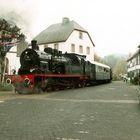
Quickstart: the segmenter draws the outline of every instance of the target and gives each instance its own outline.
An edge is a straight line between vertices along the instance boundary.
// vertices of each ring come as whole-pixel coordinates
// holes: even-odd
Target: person
[[[12,69],[12,74],[15,75],[16,74],[16,70],[14,69]]]

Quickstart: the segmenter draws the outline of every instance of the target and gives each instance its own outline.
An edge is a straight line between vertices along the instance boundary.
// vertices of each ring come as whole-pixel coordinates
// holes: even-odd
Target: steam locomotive
[[[7,83],[11,82],[14,86],[16,91],[20,94],[27,93],[39,93],[43,91],[50,90],[70,88],[74,88],[83,87],[88,85],[92,85],[96,82],[104,83],[106,82],[110,82],[112,79],[112,75],[110,67],[106,65],[99,63],[96,62],[92,63],[86,60],[86,56],[72,53],[66,53],[62,54],[62,52],[55,49],[49,48],[45,48],[44,51],[40,51],[36,40],[33,40],[31,43],[32,48],[28,48],[22,52],[21,56],[20,57],[20,63],[21,65],[18,71],[18,75],[12,75],[9,80],[7,78]]]

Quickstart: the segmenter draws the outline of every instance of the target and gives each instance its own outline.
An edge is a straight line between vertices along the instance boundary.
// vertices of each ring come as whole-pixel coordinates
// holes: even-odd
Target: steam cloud
[[[11,0],[13,1],[5,0],[0,0],[1,4],[0,7],[1,11],[0,14],[0,18],[2,18],[8,21],[9,23],[17,25],[21,30],[21,31],[27,38],[27,39],[31,40],[34,36],[32,31],[33,27],[32,26],[35,21],[35,16],[34,7],[35,9],[34,5],[32,9],[31,4],[32,3],[30,3],[26,0]]]

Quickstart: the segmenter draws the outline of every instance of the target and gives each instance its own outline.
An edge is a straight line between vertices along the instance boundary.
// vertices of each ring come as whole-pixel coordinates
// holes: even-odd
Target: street
[[[140,108],[137,95],[137,87],[121,81],[117,81],[108,84],[98,85],[95,86],[76,89],[70,89],[40,94],[24,95],[20,95],[10,92],[0,92],[0,140],[140,140]]]

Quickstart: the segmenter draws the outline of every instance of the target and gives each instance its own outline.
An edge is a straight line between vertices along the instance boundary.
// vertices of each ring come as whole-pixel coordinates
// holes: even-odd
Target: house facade
[[[70,21],[69,18],[63,18],[62,23],[54,24],[50,26],[45,30],[35,37],[34,40],[37,40],[40,50],[44,50],[44,48],[49,47],[54,48],[52,49],[57,49],[63,53],[67,52],[68,53],[74,53],[82,55],[86,55],[86,59],[92,62],[93,60],[94,62],[94,48],[95,46],[88,32],[82,27],[77,23],[74,21]]]
[[[127,73],[129,78],[132,79],[140,74],[140,49],[138,49],[127,61]]]
[[[9,60],[8,63],[8,69],[7,74],[12,74],[13,70],[17,70],[15,71],[17,72],[20,66],[20,61],[19,63],[20,59],[21,58],[17,57],[17,46],[14,46],[14,47],[10,49],[10,50],[6,55],[7,59]]]
[[[25,40],[21,40],[17,45],[12,47],[8,53],[6,55],[7,60],[8,58],[7,71],[6,73],[8,74],[12,74],[13,72],[13,70],[15,70],[17,74],[19,67],[20,69],[20,56],[23,50],[24,51],[27,47],[28,49],[28,44]]]

